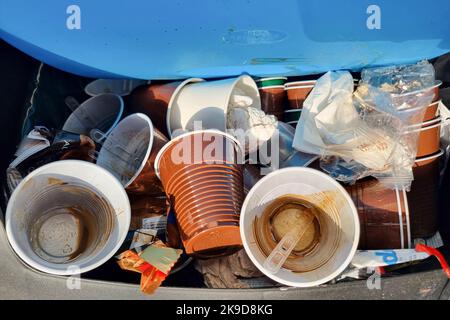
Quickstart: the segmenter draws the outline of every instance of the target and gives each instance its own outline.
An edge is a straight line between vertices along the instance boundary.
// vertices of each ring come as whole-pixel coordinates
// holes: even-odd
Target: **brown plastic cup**
[[[180,202],[184,193],[189,193],[193,191],[198,192],[199,196],[203,192],[208,193],[206,192],[214,190],[216,192],[223,191],[229,194],[236,194],[236,196],[240,194],[240,185],[236,183],[229,183],[225,182],[225,183],[213,181],[204,180],[202,181],[196,182],[185,188],[181,187],[178,189],[174,189],[173,192],[177,192],[179,194]],[[193,188],[197,188],[194,191]]]
[[[239,228],[239,213],[244,197],[242,167],[239,163],[242,158],[242,150],[238,141],[228,134],[214,130],[204,130],[191,132],[177,137],[172,140],[164,147],[160,151],[155,162],[155,170],[160,178],[177,219],[183,244],[187,254],[195,255],[202,258],[217,256],[232,253],[242,247]]]
[[[189,208],[193,206],[199,207],[200,206],[207,208],[209,207],[208,200],[214,195],[214,199],[220,199],[224,200],[227,199],[227,205],[238,206],[238,205],[242,199],[240,195],[235,192],[237,191],[229,191],[225,188],[214,188],[208,191],[205,187],[196,194],[201,200],[192,200],[191,193],[196,191],[192,190],[188,190],[186,194],[181,195],[178,200],[174,200],[179,208]]]
[[[194,181],[190,181],[186,184],[187,183],[182,183],[179,187],[167,189],[171,192],[180,192],[180,196],[184,191],[190,191],[190,189],[195,187],[198,192],[200,192],[204,189],[209,190],[206,188],[218,190],[223,189],[228,189],[232,192],[237,192],[239,195],[240,186],[242,183],[242,181],[233,181],[219,180],[211,179],[206,176],[202,179],[197,179]]]
[[[442,150],[430,156],[420,158],[416,158],[415,164],[413,168],[414,178],[411,186],[411,190],[408,194],[410,214],[411,218],[411,233],[413,238],[425,238],[434,235],[438,229],[438,200],[439,190],[440,168],[440,159],[444,152]]]
[[[139,112],[148,116],[152,121],[157,129],[161,131],[165,136],[169,136],[167,130],[166,124],[167,108],[170,100],[177,87],[183,82],[180,81],[161,84],[151,84],[139,87],[133,91],[129,97],[129,105],[130,111],[134,113]]]
[[[438,101],[433,102],[428,106],[426,110],[423,118],[423,122],[426,122],[434,119],[438,117],[439,117],[439,113],[438,106],[440,102],[440,100],[436,100]]]
[[[278,120],[282,120],[285,102],[286,102],[286,93],[283,85],[278,85],[276,86],[272,86],[259,88],[260,97],[261,101],[261,108],[266,114],[270,114],[276,116]]]
[[[192,188],[196,188],[196,191],[200,193],[202,190],[208,191],[208,187],[211,190],[219,190],[224,189],[234,193],[240,194],[240,187],[243,183],[242,179],[237,179],[231,180],[212,177],[210,178],[206,173],[203,177],[193,178],[192,180],[186,179],[185,181],[181,181],[178,186],[174,187],[170,186],[166,188],[166,191],[172,194],[172,193],[177,192],[180,197],[186,192],[191,192]]]
[[[192,233],[201,232],[205,227],[209,227],[217,225],[239,225],[239,216],[232,217],[231,213],[227,213],[226,212],[222,215],[211,217],[208,213],[203,217],[198,218],[196,221],[191,221],[191,224],[186,226],[186,233]],[[220,221],[219,223],[216,221]]]
[[[374,178],[368,178],[357,181],[353,186],[345,186],[357,208],[360,221],[361,232],[359,245],[358,249],[365,250],[388,249],[395,249],[402,248],[401,233],[401,227],[403,230],[403,247],[408,248],[408,235],[406,215],[406,210],[407,200],[403,192],[386,188]]]
[[[183,170],[193,165],[212,164],[222,165],[226,164],[230,165],[237,164],[242,162],[243,152],[239,143],[235,138],[230,135],[217,130],[202,130],[200,131],[195,131],[180,135],[173,139],[162,148],[158,154],[155,163],[155,170],[158,176],[165,186],[174,175],[179,174]],[[184,155],[183,151],[187,152]]]
[[[142,113],[148,116],[152,121],[156,128],[162,132],[165,136],[170,137],[167,127],[167,109],[174,94],[187,84],[198,79],[186,79],[188,80],[157,84],[150,84],[146,86],[142,86],[135,89],[128,98],[129,103],[127,105],[132,113]]]
[[[303,108],[303,104],[306,99],[314,87],[314,85],[306,85],[302,86],[294,86],[286,87],[287,95],[289,106],[292,109],[301,109]]]

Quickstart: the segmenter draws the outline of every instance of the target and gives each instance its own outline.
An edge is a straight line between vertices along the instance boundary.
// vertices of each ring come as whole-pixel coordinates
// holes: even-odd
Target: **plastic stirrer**
[[[296,225],[281,239],[277,245],[266,259],[263,265],[266,270],[272,274],[276,274],[281,268],[297,244],[304,236],[308,228],[313,222],[314,216],[310,215],[303,225],[304,226],[303,230],[300,230],[300,226]]]

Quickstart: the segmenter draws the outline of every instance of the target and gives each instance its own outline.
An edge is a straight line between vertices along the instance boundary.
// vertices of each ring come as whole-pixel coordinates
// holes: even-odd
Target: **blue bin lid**
[[[382,0],[373,1],[361,0],[338,1],[334,0],[277,1],[255,0],[204,0],[200,1],[144,0],[125,1],[121,0],[45,0],[34,2],[23,0],[2,0],[0,6],[0,37],[32,56],[46,63],[69,72],[90,77],[126,77],[146,79],[177,79],[191,77],[217,77],[237,75],[244,72],[260,76],[283,75],[292,76],[312,74],[338,69],[360,70],[362,67],[412,62],[435,57],[450,51],[450,5],[448,0],[407,0],[402,1]],[[80,8],[80,29],[67,28],[67,20],[74,22],[71,4]]]

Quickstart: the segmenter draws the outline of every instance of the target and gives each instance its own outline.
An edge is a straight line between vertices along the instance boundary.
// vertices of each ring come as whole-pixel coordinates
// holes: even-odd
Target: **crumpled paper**
[[[232,135],[245,145],[245,150],[247,153],[256,151],[259,145],[270,139],[276,129],[277,120],[275,116],[266,114],[259,108],[255,107],[253,99],[236,90],[230,98],[229,107],[227,117],[227,127]]]
[[[25,176],[35,169],[46,164],[57,160],[74,159],[93,162],[94,160],[91,154],[95,149],[95,143],[87,136],[72,133],[59,130],[51,129],[41,126],[36,126],[27,136],[23,138],[15,154],[15,157],[7,169],[7,184],[10,194],[15,189]]]
[[[202,275],[203,273],[205,285],[210,288],[250,288],[251,284],[243,278],[256,278],[265,276],[253,265],[244,250],[242,250],[232,255],[218,258],[203,260],[196,260],[195,267]]]

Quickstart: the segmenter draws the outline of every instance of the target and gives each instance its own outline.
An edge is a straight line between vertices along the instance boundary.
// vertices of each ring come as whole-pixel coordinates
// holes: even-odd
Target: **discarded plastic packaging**
[[[160,241],[157,241],[138,254],[134,250],[129,250],[124,252],[118,256],[118,263],[121,268],[125,270],[141,273],[141,278],[140,287],[142,292],[148,294],[152,294],[162,283],[170,272],[176,262],[179,258],[183,250],[169,248]]]
[[[130,230],[145,229],[151,229],[155,230],[159,233],[161,232],[165,232],[167,224],[167,216],[166,216],[168,208],[165,198],[157,197],[150,197],[147,195],[134,195],[130,194],[129,196],[131,207],[131,219]]]
[[[11,193],[24,177],[35,169],[54,161],[61,160],[81,160],[91,162],[95,160],[90,156],[95,149],[95,143],[89,137],[59,130],[50,130],[44,127],[35,127],[22,141],[15,155],[16,157],[10,164],[7,170],[7,177],[9,189]]]
[[[429,254],[422,252],[418,252],[414,249],[394,249],[392,250],[379,250],[361,251],[357,251],[351,262],[352,265],[358,268],[369,268],[382,267],[394,265],[409,262],[425,259],[429,257]]]
[[[293,167],[295,166],[302,167],[306,167],[319,157],[314,154],[309,154],[296,150],[292,147],[296,130],[284,122],[277,121],[277,130],[276,135],[263,144],[266,152],[260,152],[260,162],[266,165],[271,164],[271,168],[275,170],[279,168]],[[274,162],[274,157],[278,158],[278,168]],[[279,143],[272,148],[273,143]],[[272,151],[278,152],[273,156]]]
[[[416,154],[418,133],[413,131],[409,132],[404,129],[409,126],[420,123],[426,107],[431,101],[434,93],[427,87],[411,91],[387,92],[382,89],[369,86],[362,79],[355,95],[356,104],[352,96],[353,88],[353,80],[349,72],[329,72],[318,80],[315,87],[306,101],[296,130],[296,134],[293,145],[298,150],[323,156],[336,156],[341,161],[336,161],[336,167],[328,166],[327,171],[333,175],[336,179],[353,182],[363,177],[370,175],[374,176],[393,189],[398,186],[408,190],[413,179],[412,168]],[[406,83],[405,90],[414,87],[415,83]],[[377,73],[378,69],[366,72],[366,74]]]

